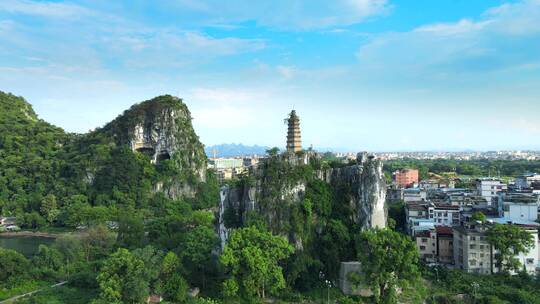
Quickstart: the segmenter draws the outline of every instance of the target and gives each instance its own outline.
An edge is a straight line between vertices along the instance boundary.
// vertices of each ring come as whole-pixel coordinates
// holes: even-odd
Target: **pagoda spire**
[[[288,125],[287,140],[286,150],[289,152],[295,152],[293,153],[300,152],[302,149],[301,143],[300,120],[297,115],[295,110],[292,110],[289,115],[289,117],[285,120]]]

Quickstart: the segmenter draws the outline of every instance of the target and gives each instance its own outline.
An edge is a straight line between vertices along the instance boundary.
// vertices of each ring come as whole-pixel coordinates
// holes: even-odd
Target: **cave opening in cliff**
[[[152,158],[155,152],[155,150],[153,148],[149,147],[141,147],[136,149],[137,152],[144,154],[151,158]]]
[[[158,163],[165,160],[169,160],[171,158],[169,153],[165,151],[163,151],[157,155],[157,156],[156,162]]]

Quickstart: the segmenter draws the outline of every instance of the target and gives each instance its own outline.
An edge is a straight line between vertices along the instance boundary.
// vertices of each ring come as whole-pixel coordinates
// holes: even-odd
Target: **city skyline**
[[[340,151],[441,151],[540,150],[540,121],[536,118],[540,110],[540,0],[504,1],[429,1],[379,0],[305,1],[274,1],[272,5],[235,0],[224,5],[217,1],[157,1],[150,4],[143,1],[47,1],[7,0],[0,3],[0,90],[23,96],[33,105],[39,117],[71,132],[84,132],[104,125],[135,103],[163,94],[180,96],[191,110],[195,129],[204,145],[238,142],[248,145],[285,146],[286,125],[282,121],[293,108],[299,114],[303,145],[330,148]]]

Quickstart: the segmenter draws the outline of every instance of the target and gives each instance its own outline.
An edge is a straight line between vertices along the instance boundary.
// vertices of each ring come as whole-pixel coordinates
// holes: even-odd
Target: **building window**
[[[424,246],[420,246],[420,250],[425,250],[426,247]]]
[[[534,258],[527,258],[526,261],[527,264],[530,265],[534,264]]]
[[[422,243],[427,243],[428,239],[424,238],[422,238]]]
[[[472,249],[476,249],[476,245],[474,244],[470,244],[469,248]]]

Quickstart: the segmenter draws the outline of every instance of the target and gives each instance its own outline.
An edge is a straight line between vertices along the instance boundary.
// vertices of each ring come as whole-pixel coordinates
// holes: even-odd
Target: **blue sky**
[[[182,97],[191,110],[196,131],[206,145],[229,142],[283,147],[285,130],[283,119],[293,107],[301,118],[304,145],[354,151],[540,149],[540,0],[416,0],[333,0],[219,1],[215,0],[113,1],[100,0],[56,1],[1,0],[0,5],[0,90],[23,96],[33,104],[40,117],[73,132],[84,132],[103,125],[134,103],[164,93]]]

